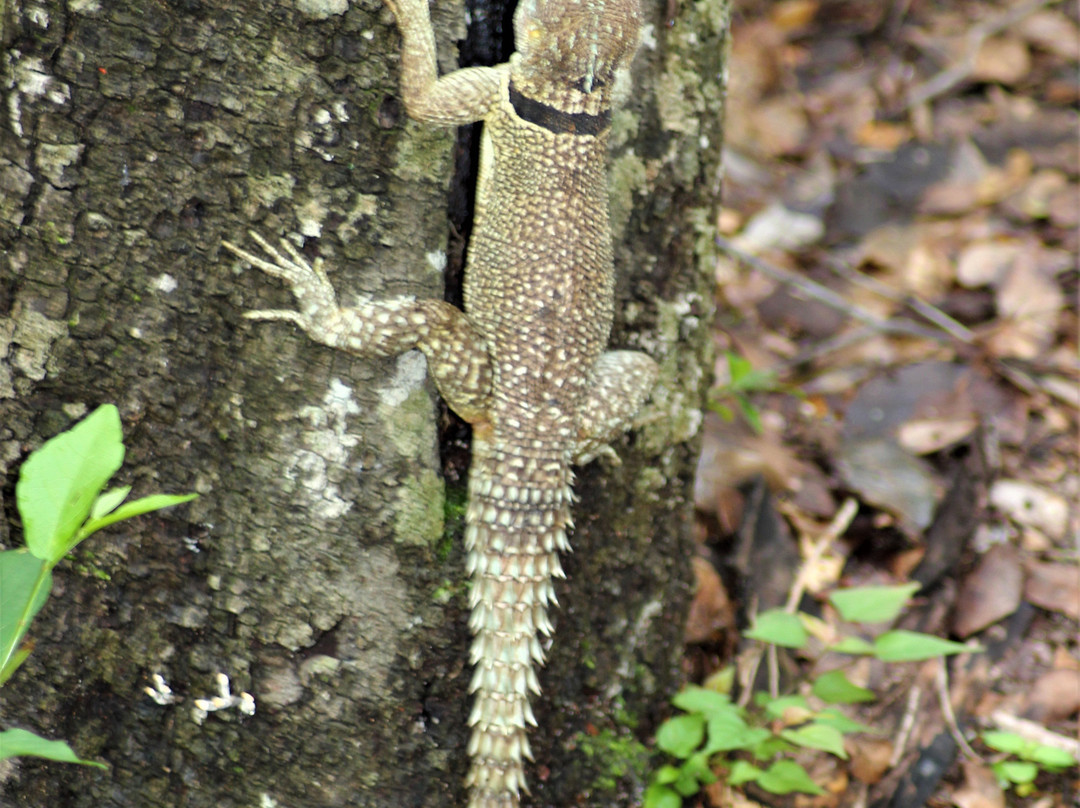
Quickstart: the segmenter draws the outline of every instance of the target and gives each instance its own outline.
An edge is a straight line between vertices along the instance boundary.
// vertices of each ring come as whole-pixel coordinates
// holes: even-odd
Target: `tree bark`
[[[468,707],[467,614],[459,520],[465,481],[454,476],[438,401],[419,353],[371,362],[316,345],[287,324],[244,321],[243,310],[292,306],[284,286],[236,262],[219,248],[222,237],[242,244],[246,229],[304,235],[309,255],[325,255],[338,296],[441,295],[448,250],[447,191],[454,164],[454,133],[429,130],[406,119],[397,90],[399,40],[389,11],[373,0],[299,0],[294,4],[0,0],[4,111],[0,126],[0,508],[0,544],[22,543],[12,498],[17,467],[29,451],[104,401],[119,405],[129,452],[118,480],[139,494],[198,491],[192,504],[123,523],[87,540],[56,572],[53,594],[31,629],[36,650],[0,692],[0,728],[17,726],[69,741],[80,755],[108,762],[108,771],[22,759],[0,765],[0,804],[22,806],[448,806],[462,803]],[[538,712],[531,806],[636,805],[649,770],[645,744],[677,680],[689,583],[691,483],[704,395],[711,375],[712,231],[718,199],[728,0],[665,5],[645,0],[646,38],[634,68],[634,92],[615,116],[611,173],[619,300],[613,346],[646,349],[663,367],[649,422],[616,446],[623,465],[595,463],[579,471],[575,530]],[[224,709],[195,722],[193,699],[215,695],[218,672],[255,697],[255,716]],[[440,1],[433,10],[442,70],[455,68],[455,43],[465,35],[462,5]],[[161,707],[143,692],[157,672],[180,700]]]

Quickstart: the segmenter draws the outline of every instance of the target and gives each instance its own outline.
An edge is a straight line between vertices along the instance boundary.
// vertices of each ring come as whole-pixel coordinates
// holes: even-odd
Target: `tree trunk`
[[[119,405],[129,452],[118,480],[137,494],[198,491],[192,504],[122,523],[87,540],[56,572],[53,594],[31,629],[36,650],[0,692],[0,728],[19,726],[69,741],[80,755],[108,762],[108,771],[22,759],[0,765],[0,804],[23,806],[448,806],[462,803],[468,716],[467,612],[460,527],[464,482],[459,453],[419,353],[372,362],[316,345],[288,324],[244,321],[243,310],[292,306],[284,286],[228,257],[219,241],[246,242],[245,231],[301,234],[326,261],[339,296],[441,295],[448,253],[447,192],[454,167],[455,133],[429,130],[407,120],[397,92],[399,40],[390,13],[377,2],[195,3],[0,0],[4,111],[0,126],[0,422],[0,544],[21,544],[12,498],[17,467],[29,451],[104,401]],[[646,349],[663,367],[650,422],[615,446],[624,464],[595,463],[579,471],[576,522],[549,664],[542,674],[531,781],[533,807],[636,805],[649,767],[644,746],[676,683],[689,581],[691,482],[703,398],[711,374],[712,232],[718,197],[728,0],[665,5],[645,0],[646,40],[634,67],[635,90],[615,118],[611,175],[619,299],[613,346]],[[439,2],[433,11],[443,71],[452,69],[466,18],[459,2]],[[195,721],[192,702],[216,694],[218,672],[256,699],[254,717],[229,708]],[[143,693],[155,673],[164,677],[179,701],[160,706]]]

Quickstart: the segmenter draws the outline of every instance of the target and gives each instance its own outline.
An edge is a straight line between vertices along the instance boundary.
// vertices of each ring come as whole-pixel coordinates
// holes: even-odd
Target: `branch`
[[[939,331],[928,329],[905,320],[895,319],[884,320],[847,300],[837,293],[821,284],[763,260],[740,249],[727,239],[717,235],[714,242],[730,256],[747,266],[783,284],[796,288],[807,297],[818,301],[882,333],[920,337],[941,342],[943,336]]]
[[[1058,0],[1030,0],[1028,2],[1009,10],[998,16],[975,25],[966,34],[967,43],[964,54],[956,63],[940,72],[925,82],[914,87],[909,91],[906,106],[909,110],[945,93],[970,76],[974,69],[978,53],[986,39],[1008,28],[1043,7],[1058,2]]]

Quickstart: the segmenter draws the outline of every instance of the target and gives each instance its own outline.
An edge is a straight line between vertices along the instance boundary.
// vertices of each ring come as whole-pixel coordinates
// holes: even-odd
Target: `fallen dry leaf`
[[[1047,489],[1022,480],[1012,479],[1000,479],[993,484],[989,493],[990,504],[1018,524],[1035,528],[1046,534],[1053,539],[1059,540],[1065,536],[1068,520],[1068,503],[1064,497]]]
[[[1020,604],[1024,586],[1024,577],[1019,552],[1009,544],[999,544],[989,549],[976,566],[963,580],[957,599],[953,620],[953,632],[962,639],[982,630],[1013,613]]]
[[[918,203],[919,211],[931,214],[959,214],[976,208],[980,202],[977,192],[979,187],[984,181],[991,169],[979,148],[968,138],[964,138],[951,152],[948,171],[944,179],[930,187]]]
[[[781,31],[789,32],[803,28],[811,22],[816,14],[820,5],[819,0],[784,0],[773,4],[769,12],[769,18]]]
[[[1048,203],[1050,221],[1056,226],[1063,228],[1076,228],[1080,222],[1080,194],[1075,184],[1070,184],[1068,187],[1055,194]]]
[[[1058,10],[1045,9],[1032,14],[1019,23],[1018,28],[1020,35],[1038,47],[1074,62],[1080,58],[1080,31],[1074,21],[1066,14]]]
[[[952,803],[959,808],[1006,808],[1005,795],[994,774],[990,769],[979,762],[964,760],[963,766],[965,781],[963,786],[955,790],[952,796]]]
[[[967,288],[976,288],[981,286],[996,285],[1004,278],[1016,260],[1022,248],[1021,242],[1013,240],[995,240],[976,241],[963,249],[957,260],[956,275],[958,283]]]
[[[799,97],[791,95],[783,95],[762,101],[747,110],[748,120],[754,136],[752,144],[747,144],[755,154],[772,157],[797,154],[802,151],[809,132],[809,123]]]
[[[976,419],[963,413],[951,417],[929,418],[909,421],[898,427],[897,438],[901,446],[914,454],[923,455],[934,453],[961,442],[973,432],[976,426]]]
[[[1065,297],[1058,283],[1046,274],[1039,265],[1035,247],[1022,250],[996,291],[995,300],[1001,326],[987,342],[988,349],[997,356],[1010,356],[1033,360],[1043,353],[1052,343],[1057,331],[1059,314],[1066,303]]]
[[[1024,717],[1046,724],[1050,724],[1069,718],[1080,709],[1080,671],[1069,669],[1058,669],[1045,672],[1028,690],[1028,699],[1024,709]]]
[[[754,255],[771,248],[791,250],[812,244],[819,240],[824,231],[824,223],[819,216],[790,210],[780,203],[774,203],[752,217],[743,231],[733,242],[741,249]]]
[[[696,583],[695,594],[690,608],[685,630],[685,642],[689,644],[703,642],[713,639],[721,632],[734,629],[734,609],[728,597],[726,589],[714,568],[705,558],[696,555],[692,560]]]
[[[1027,601],[1041,608],[1062,613],[1076,620],[1080,620],[1080,569],[1076,564],[1031,562],[1027,566],[1028,577],[1024,591],[1024,596]]]
[[[1009,151],[1004,166],[991,166],[976,185],[976,195],[980,204],[989,205],[997,203],[1019,190],[1029,179],[1032,173],[1034,162],[1030,153],[1024,150],[1014,148]]]
[[[862,782],[871,785],[880,781],[890,768],[890,763],[894,750],[894,746],[891,740],[882,738],[870,738],[860,737],[845,739],[845,748],[851,757],[849,767],[853,777]]]
[[[1015,84],[1027,77],[1031,69],[1031,58],[1027,44],[1018,38],[1006,36],[988,38],[979,50],[976,57],[972,77],[978,81],[997,82],[1008,85]]]
[[[1063,190],[1071,190],[1074,194],[1077,189],[1071,188],[1067,175],[1058,169],[1047,169],[1036,172],[1024,186],[1012,197],[1007,202],[1009,207],[1023,216],[1033,219],[1044,219],[1050,217],[1053,203]]]
[[[883,151],[894,151],[901,145],[911,139],[912,135],[910,127],[904,125],[880,121],[873,120],[865,122],[857,128],[854,134],[854,139],[856,143],[862,146]]]
[[[917,532],[923,530],[930,525],[939,494],[932,472],[925,463],[902,448],[890,438],[844,441],[838,453],[838,466],[845,483],[861,496],[863,500],[899,517],[903,528]]]

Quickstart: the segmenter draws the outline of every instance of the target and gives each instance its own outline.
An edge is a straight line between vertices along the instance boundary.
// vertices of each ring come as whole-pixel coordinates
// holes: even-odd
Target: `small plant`
[[[750,397],[753,393],[779,392],[800,395],[799,390],[778,382],[775,372],[768,370],[755,370],[747,359],[728,351],[724,355],[727,362],[729,379],[727,383],[716,390],[710,398],[709,407],[727,421],[734,421],[736,409],[757,434],[762,434],[763,428],[759,412]],[[735,410],[724,401],[733,401]]]
[[[980,736],[983,743],[996,751],[1004,753],[1005,757],[992,763],[991,767],[1003,789],[1014,788],[1019,796],[1027,796],[1035,790],[1034,782],[1041,772],[1058,773],[1080,764],[1074,756],[1065,750],[1032,741],[1010,732],[996,731],[986,731]]]
[[[154,495],[123,504],[131,486],[102,490],[122,463],[125,454],[118,411],[114,405],[102,405],[77,425],[46,442],[23,462],[14,493],[27,547],[0,552],[0,685],[7,681],[32,651],[32,642],[24,641],[31,621],[44,605],[52,586],[52,569],[79,543],[93,533],[116,522],[194,499],[196,495]],[[65,742],[48,740],[26,730],[14,728],[0,732],[0,760],[14,756],[27,755],[105,768],[103,763],[80,759]]]
[[[689,687],[675,696],[672,703],[685,712],[662,723],[656,735],[657,746],[682,763],[664,765],[656,772],[645,794],[644,808],[680,808],[684,798],[696,794],[703,785],[718,781],[718,770],[732,787],[752,781],[771,794],[824,794],[802,765],[786,756],[799,749],[820,750],[845,760],[844,735],[872,730],[846,717],[836,706],[874,700],[874,693],[851,682],[842,670],[832,670],[815,678],[810,688],[811,699],[799,694],[771,696],[759,691],[746,707],[735,704],[725,691],[734,677],[723,671],[701,687]],[[844,637],[828,650],[855,655],[870,655],[887,662],[915,661],[980,649],[918,632],[896,630],[883,633],[871,643],[856,637]],[[866,623],[891,622],[907,604],[919,584],[877,586],[835,591],[829,599],[844,621]],[[805,650],[817,619],[803,613],[775,609],[760,613],[745,636],[775,646]]]

